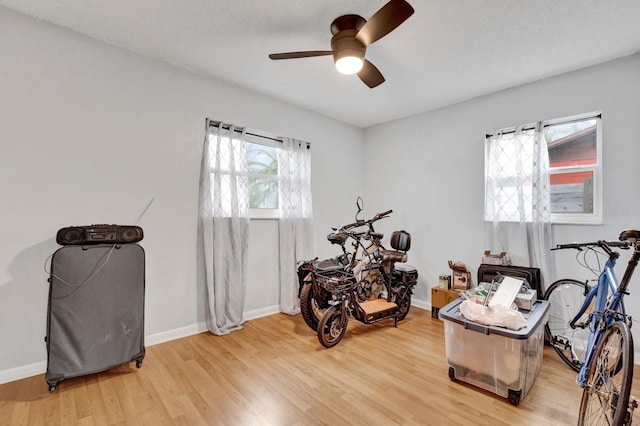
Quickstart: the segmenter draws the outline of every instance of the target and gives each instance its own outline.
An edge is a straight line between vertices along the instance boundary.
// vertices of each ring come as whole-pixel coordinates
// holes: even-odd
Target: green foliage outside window
[[[267,209],[278,209],[278,172],[277,153],[276,148],[264,145],[251,143],[247,143],[247,169],[249,173],[250,201],[250,208]]]

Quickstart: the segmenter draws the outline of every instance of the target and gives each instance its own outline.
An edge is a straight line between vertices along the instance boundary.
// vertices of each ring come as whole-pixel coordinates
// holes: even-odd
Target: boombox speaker
[[[65,227],[61,229],[57,232],[56,239],[57,243],[62,245],[110,244],[108,243],[118,244],[135,243],[143,239],[143,229],[137,226],[97,224],[99,225]]]

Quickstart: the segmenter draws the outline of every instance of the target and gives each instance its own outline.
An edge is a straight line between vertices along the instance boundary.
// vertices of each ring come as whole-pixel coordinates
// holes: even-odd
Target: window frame
[[[579,225],[599,225],[603,224],[603,193],[602,160],[602,115],[601,111],[595,111],[582,114],[532,123],[516,127],[504,128],[485,135],[485,144],[488,137],[498,133],[511,133],[515,131],[519,128],[525,131],[533,130],[539,123],[543,136],[548,127],[596,119],[596,160],[595,164],[588,164],[582,165],[549,167],[549,172],[550,176],[554,174],[582,172],[593,172],[593,193],[592,197],[593,207],[593,213],[550,213],[551,223],[560,225],[564,224]],[[485,180],[488,166],[488,160],[486,148],[485,149]],[[485,204],[487,195],[485,187]],[[486,210],[484,220],[487,221]]]
[[[596,119],[596,160],[595,164],[569,166],[549,167],[549,174],[572,173],[584,171],[593,173],[593,213],[555,213],[551,212],[551,223],[556,224],[593,225],[599,225],[603,224],[603,201],[602,162],[602,115],[599,111],[544,121],[543,124],[543,131],[548,127],[558,125],[590,120]]]

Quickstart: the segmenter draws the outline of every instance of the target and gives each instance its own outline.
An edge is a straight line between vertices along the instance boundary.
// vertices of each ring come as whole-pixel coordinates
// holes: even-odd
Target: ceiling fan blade
[[[365,59],[364,61],[363,68],[357,74],[360,79],[370,88],[373,88],[383,83],[386,80],[376,66],[369,61]]]
[[[285,53],[269,54],[269,58],[273,60],[288,59],[302,58],[320,56],[326,56],[334,54],[332,51],[302,51],[300,52],[289,52]]]
[[[388,34],[400,25],[414,13],[413,7],[404,0],[390,0],[370,18],[358,32],[356,38],[366,46],[371,44]]]

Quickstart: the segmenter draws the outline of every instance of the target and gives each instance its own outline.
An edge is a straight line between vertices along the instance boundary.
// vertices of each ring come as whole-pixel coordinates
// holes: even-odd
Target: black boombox
[[[143,239],[143,229],[137,226],[98,224],[96,225],[64,227],[57,232],[56,239],[57,243],[61,245],[77,245],[100,244],[117,244],[134,243]]]

